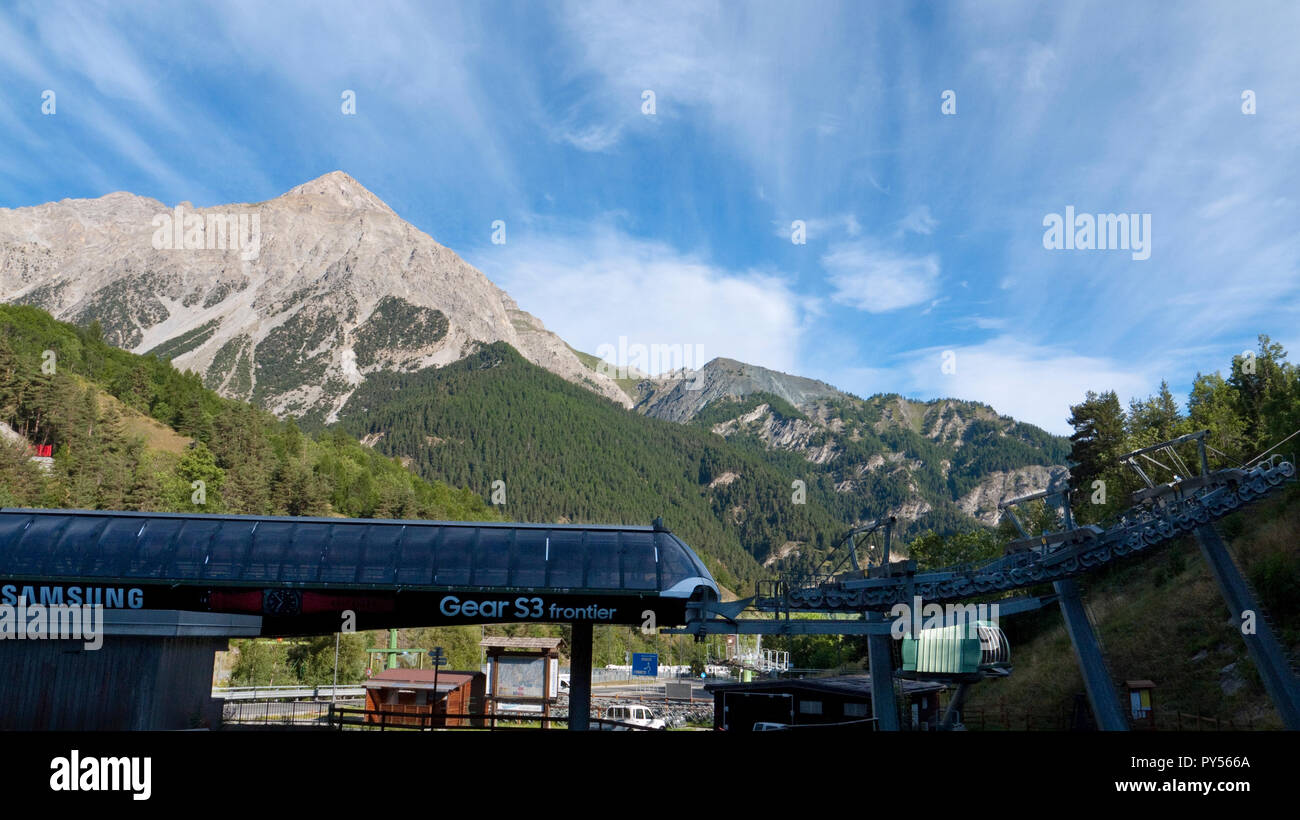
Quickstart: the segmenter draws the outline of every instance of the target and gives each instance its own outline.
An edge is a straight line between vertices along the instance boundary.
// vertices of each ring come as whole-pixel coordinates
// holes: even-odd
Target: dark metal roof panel
[[[640,526],[526,524],[499,522],[451,522],[93,511],[0,509],[0,577],[149,579],[243,585],[378,587],[453,587],[662,591],[693,577],[713,580],[696,555],[671,532]]]

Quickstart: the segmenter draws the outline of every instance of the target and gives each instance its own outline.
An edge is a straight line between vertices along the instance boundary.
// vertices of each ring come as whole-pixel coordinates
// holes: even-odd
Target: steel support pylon
[[[569,718],[568,729],[576,731],[585,731],[589,729],[590,717],[593,640],[593,627],[590,621],[572,623],[570,650],[570,675]]]
[[[943,716],[940,728],[944,731],[952,730],[960,716],[972,684],[964,681],[959,683]]]
[[[1086,613],[1076,583],[1072,578],[1054,583],[1065,625],[1073,645],[1091,708],[1099,729],[1103,731],[1128,731],[1129,727],[1127,718],[1122,708],[1113,682],[1110,677],[1101,649]]]
[[[868,638],[868,654],[872,693],[872,709],[878,731],[898,731],[900,728],[893,680],[892,637],[887,634],[870,634]],[[883,616],[873,613],[867,613],[866,620],[880,620]]]
[[[1292,671],[1285,652],[1274,633],[1255,597],[1230,555],[1225,544],[1213,525],[1207,524],[1196,528],[1195,535],[1223,597],[1239,626],[1245,627],[1247,613],[1253,614],[1253,629],[1248,632],[1243,628],[1242,633],[1250,656],[1260,674],[1263,684],[1288,730],[1300,730],[1300,685]]]

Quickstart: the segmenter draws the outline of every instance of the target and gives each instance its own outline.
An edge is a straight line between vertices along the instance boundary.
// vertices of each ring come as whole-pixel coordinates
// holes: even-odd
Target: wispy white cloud
[[[931,235],[938,223],[931,214],[928,206],[920,206],[911,210],[899,223],[899,228],[901,233],[909,232],[924,235]]]
[[[941,266],[935,254],[913,255],[881,247],[870,240],[835,244],[820,260],[828,275],[828,280],[834,288],[833,301],[873,313],[882,313],[924,303],[933,299],[937,292]]]
[[[631,344],[699,345],[705,360],[724,356],[791,373],[799,368],[804,308],[813,308],[775,271],[727,270],[693,254],[680,252],[660,242],[638,239],[607,225],[575,234],[561,228],[537,235],[512,237],[505,246],[484,246],[466,257],[511,294],[522,308],[538,316],[574,347],[593,353],[602,345],[617,345],[621,335]]]
[[[1096,355],[1089,355],[1060,346],[1033,343],[1012,334],[1003,334],[978,344],[928,347],[904,354],[894,374],[901,377],[906,391],[930,397],[956,397],[986,403],[1002,414],[1037,425],[1052,433],[1069,434],[1069,406],[1083,400],[1087,390],[1115,390],[1126,405],[1129,398],[1147,396],[1159,385],[1161,369],[1169,365],[1168,359],[1150,357],[1122,360]],[[950,354],[946,360],[951,363],[945,372],[945,354]]]

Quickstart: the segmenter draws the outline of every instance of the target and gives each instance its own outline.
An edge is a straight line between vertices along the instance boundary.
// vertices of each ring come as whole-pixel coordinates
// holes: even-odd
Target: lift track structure
[[[1099,727],[1114,731],[1128,728],[1074,579],[1125,558],[1141,556],[1185,535],[1195,535],[1233,616],[1261,615],[1253,633],[1242,630],[1251,655],[1287,728],[1300,731],[1300,688],[1290,661],[1212,523],[1276,492],[1296,474],[1294,465],[1277,454],[1249,468],[1208,469],[1204,430],[1128,453],[1119,458],[1147,485],[1133,495],[1133,505],[1107,527],[1074,525],[1068,487],[1049,488],[999,505],[1021,533],[1000,558],[917,573],[914,562],[890,562],[889,545],[894,518],[852,529],[842,542],[852,560],[852,571],[824,577],[788,578],[762,583],[756,597],[727,604],[707,602],[688,607],[689,625],[673,632],[701,636],[720,633],[799,634],[867,634],[873,673],[889,664],[890,613],[897,605],[946,604],[1053,583],[1055,595],[1044,597],[1024,596],[996,600],[1003,615],[1034,609],[1056,599],[1065,618]],[[1065,529],[1040,535],[1028,534],[1013,511],[1019,503],[1060,498]],[[878,532],[885,536],[877,564],[860,568],[856,538]],[[1200,469],[1195,474],[1178,455],[1176,447],[1195,442]],[[1172,474],[1172,481],[1156,483],[1138,460],[1161,466]],[[856,613],[858,620],[791,618],[802,613]],[[739,618],[750,608],[776,618]],[[892,702],[892,688],[881,685],[882,706]],[[1172,466],[1156,461],[1152,453],[1164,453]],[[893,676],[889,675],[872,674],[877,681]]]
[[[1089,533],[1076,543],[1046,541],[1042,548],[1015,552],[979,565],[952,567],[936,571],[832,582],[810,587],[785,587],[777,595],[755,600],[756,609],[767,611],[848,612],[887,611],[899,603],[910,603],[916,595],[928,602],[943,603],[1059,581],[1093,571],[1115,560],[1148,551],[1228,515],[1272,492],[1295,473],[1293,465],[1284,461],[1249,471],[1231,470],[1217,481],[1203,484],[1200,490],[1183,493],[1176,483],[1159,504],[1149,504],[1130,509],[1118,524],[1099,532],[1081,529],[1073,531]]]

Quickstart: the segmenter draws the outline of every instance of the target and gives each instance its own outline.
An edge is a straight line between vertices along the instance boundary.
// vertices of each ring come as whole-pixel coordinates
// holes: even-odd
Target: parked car
[[[642,704],[621,704],[608,707],[602,719],[649,729],[663,730],[667,728],[666,723],[662,718],[655,717],[649,707]],[[595,723],[594,728],[602,730],[625,731],[630,731],[631,727],[624,725],[612,725],[605,723]]]

